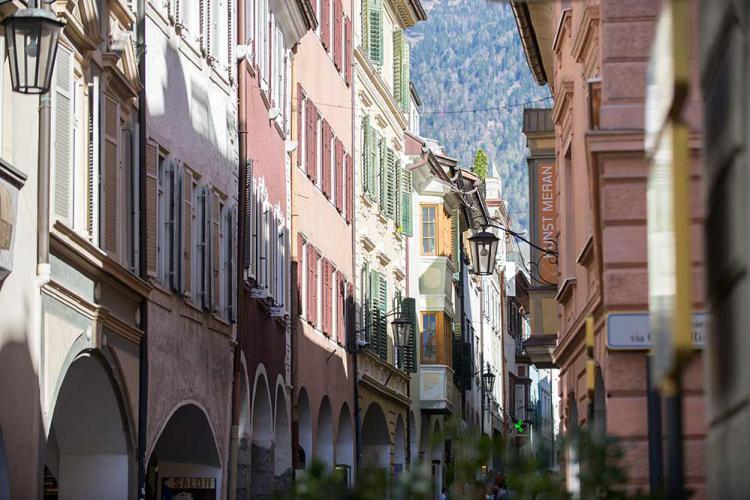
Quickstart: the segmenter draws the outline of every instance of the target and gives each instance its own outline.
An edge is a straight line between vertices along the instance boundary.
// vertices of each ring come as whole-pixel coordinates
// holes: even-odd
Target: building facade
[[[644,103],[646,70],[659,3],[631,4],[604,0],[581,2],[554,2],[542,4],[512,4],[529,66],[538,84],[548,84],[555,100],[553,110],[557,204],[557,292],[559,332],[551,361],[560,368],[560,392],[563,431],[570,432],[581,426],[593,426],[623,440],[624,459],[629,471],[628,484],[635,488],[647,488],[649,481],[648,455],[646,405],[646,368],[648,344],[619,343],[612,336],[612,320],[631,332],[648,313],[648,285],[646,231],[646,188],[649,170],[644,150]],[[699,349],[686,369],[683,380],[685,473],[686,486],[700,498],[705,496],[704,452],[706,428],[703,392],[703,362]],[[701,242],[703,210],[696,200],[691,204],[691,223],[694,236],[692,268],[694,287],[693,310],[700,313],[705,307]],[[588,394],[584,375],[587,358],[584,342],[585,321],[593,317],[595,337],[594,358],[596,365],[594,394]],[[699,129],[694,98],[687,116],[693,133],[691,159],[697,166]],[[566,475],[570,489],[577,489],[575,454],[567,453]],[[692,177],[692,192],[700,193],[701,180],[697,169]]]

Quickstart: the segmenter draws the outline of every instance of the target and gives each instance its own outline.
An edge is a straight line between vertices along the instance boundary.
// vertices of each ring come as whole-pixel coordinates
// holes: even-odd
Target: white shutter
[[[73,97],[74,91],[73,68],[73,53],[65,47],[60,45],[57,52],[54,84],[55,88],[53,114],[54,112],[54,137],[52,145],[53,167],[53,176],[54,182],[52,188],[53,201],[52,205],[53,213],[53,219],[60,219],[69,224],[72,218],[73,195],[74,141],[74,122]]]
[[[88,148],[87,155],[87,195],[86,211],[87,231],[91,242],[95,245],[99,246],[99,177],[100,123],[100,113],[99,76],[93,76],[93,83],[89,84],[89,91],[87,135]]]
[[[181,294],[183,291],[183,273],[184,249],[183,226],[184,196],[185,196],[183,179],[184,175],[184,168],[182,162],[175,161],[174,170],[174,194],[172,197],[173,208],[172,213],[174,221],[172,226],[173,230],[173,277],[172,284],[173,290]]]

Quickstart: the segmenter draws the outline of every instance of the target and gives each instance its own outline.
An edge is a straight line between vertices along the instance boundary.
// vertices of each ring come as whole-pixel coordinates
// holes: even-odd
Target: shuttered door
[[[342,7],[342,0],[334,0],[334,41],[333,48],[334,64],[337,69],[341,69],[342,65],[342,16],[343,12]]]
[[[330,146],[332,134],[331,128],[327,121],[323,120],[322,125],[322,138],[323,142],[322,153],[322,190],[324,195],[328,198],[330,198],[331,192],[331,151]]]
[[[383,46],[382,0],[368,0],[368,12],[369,10],[368,24],[369,44],[368,49],[370,59],[374,64],[379,66],[383,64]]]
[[[54,178],[53,191],[54,201],[52,205],[54,217],[70,224],[72,213],[72,197],[74,142],[74,111],[73,107],[74,97],[73,62],[72,53],[62,45],[58,47],[55,70],[54,121],[54,140],[53,144],[54,166]]]
[[[119,167],[118,144],[119,127],[118,104],[115,100],[108,96],[104,96],[104,217],[105,221],[104,234],[104,250],[117,261],[119,248],[118,244],[119,220],[118,212],[120,208],[119,197]]]
[[[149,141],[146,146],[146,248],[147,272],[149,277],[156,277],[158,270],[157,263],[158,233],[158,194],[157,190],[158,180],[157,176],[158,166],[158,146],[154,143]]]
[[[353,177],[353,171],[352,158],[348,153],[345,156],[346,184],[346,222],[350,224],[353,216],[353,198],[354,194]]]
[[[414,298],[406,298],[401,300],[401,310],[403,315],[412,325],[412,330],[406,345],[403,350],[404,370],[410,373],[416,373],[418,364],[417,361],[417,338],[419,338],[419,327],[416,312],[416,302]]]
[[[193,209],[192,205],[193,195],[193,178],[192,173],[188,168],[184,168],[182,179],[182,193],[183,199],[182,222],[182,236],[181,240],[182,252],[182,267],[181,271],[182,293],[186,297],[191,296],[192,289],[192,244],[193,240],[192,229]]]
[[[352,56],[353,52],[352,37],[352,25],[351,20],[347,17],[344,22],[345,28],[345,35],[346,39],[345,46],[345,51],[343,55],[344,59],[346,80],[347,85],[351,85],[352,79]]]
[[[335,199],[336,207],[340,213],[343,211],[345,202],[343,198],[344,194],[343,190],[344,184],[344,167],[343,163],[344,159],[343,143],[337,139],[335,141],[335,158],[336,168],[335,191]]]

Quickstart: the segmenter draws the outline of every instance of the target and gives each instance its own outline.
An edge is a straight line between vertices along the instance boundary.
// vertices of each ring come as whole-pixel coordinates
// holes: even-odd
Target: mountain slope
[[[524,137],[522,131],[523,103],[538,101],[525,107],[551,106],[552,100],[541,100],[550,95],[548,89],[535,84],[525,61],[512,12],[508,4],[474,0],[432,0],[423,2],[429,18],[408,31],[412,44],[411,77],[424,104],[420,135],[440,140],[449,155],[459,159],[462,167],[470,168],[477,148],[484,148],[490,159],[490,174],[502,178],[504,196],[516,226],[526,228],[528,221],[528,187]],[[515,106],[508,109],[486,109],[508,106]],[[466,110],[483,110],[475,112],[462,112]]]

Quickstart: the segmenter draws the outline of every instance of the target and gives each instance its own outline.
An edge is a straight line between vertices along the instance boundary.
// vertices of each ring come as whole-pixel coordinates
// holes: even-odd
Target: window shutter
[[[252,232],[253,232],[254,210],[256,201],[254,196],[253,183],[253,159],[248,159],[246,163],[246,173],[244,181],[245,197],[245,204],[242,217],[243,231],[244,235],[243,244],[243,266],[248,276],[252,275],[251,265],[253,254],[253,249],[252,245],[253,241]]]
[[[305,167],[308,178],[312,178],[315,170],[315,139],[316,119],[317,113],[314,104],[311,99],[307,98],[305,106],[307,126],[306,135],[306,150]]]
[[[383,37],[382,14],[382,0],[368,0],[369,20],[369,24],[368,28],[369,34],[369,55],[373,64],[380,66],[383,64]]]
[[[99,126],[100,120],[99,85],[89,84],[87,136],[88,136],[87,155],[87,181],[86,228],[91,242],[95,245],[99,245],[99,171]],[[139,158],[136,153],[138,141],[131,139],[135,149],[131,159]],[[139,170],[135,160],[132,161],[134,175]],[[137,244],[135,244],[134,260],[137,268]],[[133,200],[137,198],[135,194],[137,187],[133,191]],[[137,177],[132,186],[138,186]]]
[[[327,50],[331,49],[329,41],[331,28],[330,23],[330,0],[321,0],[321,14],[320,18],[321,32],[321,40],[323,47]]]
[[[393,188],[393,197],[394,209],[393,218],[397,226],[400,226],[402,205],[402,173],[401,164],[394,153],[394,161],[391,172],[391,184]]]
[[[458,220],[459,211],[455,210],[452,217],[450,218],[451,230],[450,236],[451,244],[451,258],[457,273],[459,270],[458,266],[460,254],[459,249],[459,239]]]
[[[346,285],[343,273],[337,273],[336,293],[337,307],[336,309],[337,313],[337,340],[340,345],[345,345],[346,339],[345,330],[346,326],[345,323],[346,313],[345,309],[346,305]]]
[[[229,295],[227,302],[229,310],[228,318],[231,323],[236,323],[237,319],[237,264],[235,238],[237,223],[237,208],[234,206],[229,209],[228,214],[229,218],[228,223],[228,234],[226,235],[228,248],[227,255],[229,261],[228,265],[229,277],[228,291]]]
[[[172,222],[171,226],[172,230],[172,276],[171,281],[172,289],[178,293],[182,293],[182,262],[184,257],[182,252],[183,238],[183,215],[184,207],[183,174],[184,170],[181,162],[173,161],[173,177]]]
[[[362,48],[365,53],[369,53],[369,39],[369,0],[362,0],[361,7],[361,22],[360,43]]]
[[[401,98],[400,102],[402,110],[406,113],[409,113],[410,95],[410,47],[405,37],[402,37],[401,60],[401,78],[400,82],[401,88]]]
[[[401,309],[402,313],[407,320],[411,322],[412,326],[412,331],[406,345],[403,349],[403,357],[404,361],[403,368],[406,372],[413,373],[417,373],[417,339],[419,336],[419,327],[416,312],[416,302],[414,298],[402,298],[401,305]]]
[[[345,44],[345,50],[343,54],[345,69],[346,81],[347,85],[351,85],[352,81],[352,56],[353,52],[352,31],[352,24],[350,19],[346,17],[344,22],[345,28],[345,35],[346,39]]]
[[[297,300],[296,302],[298,311],[300,316],[304,316],[304,312],[302,309],[303,302],[302,298],[305,291],[303,288],[304,279],[303,256],[306,250],[305,245],[305,241],[302,233],[298,233],[297,238],[297,243],[296,254],[297,258],[296,262],[297,270],[296,276],[297,282],[296,286],[297,294]]]
[[[72,53],[62,45],[58,47],[55,72],[54,119],[54,141],[53,145],[54,163],[54,196],[53,211],[55,217],[69,223],[72,215],[72,196],[74,145],[74,126],[75,114],[73,109],[74,91],[73,66],[73,58]]]
[[[402,95],[402,79],[403,43],[404,35],[402,30],[395,30],[393,33],[393,79],[392,83],[393,93],[396,102],[401,103]]]
[[[181,270],[182,292],[183,296],[187,297],[191,296],[192,278],[192,244],[193,240],[192,229],[192,225],[193,209],[192,205],[193,195],[193,178],[192,173],[188,168],[184,168],[182,178],[182,195],[183,199],[182,220],[182,239],[181,237],[182,249]]]
[[[403,233],[408,236],[413,236],[412,221],[412,207],[411,203],[412,199],[412,173],[404,168],[402,171],[402,193],[401,222]]]
[[[369,341],[377,354],[378,351],[378,324],[380,319],[378,314],[379,308],[379,291],[380,287],[379,280],[380,276],[376,271],[372,270],[369,273],[369,290],[366,307],[367,309],[367,317],[364,323],[369,326],[368,330]]]
[[[211,287],[211,310],[214,312],[220,312],[221,282],[221,268],[220,221],[220,202],[218,193],[214,192],[207,193],[210,200],[210,222],[211,226],[210,235],[210,265]]]
[[[378,149],[378,160],[377,167],[379,198],[380,210],[385,212],[387,204],[387,193],[388,187],[386,142],[384,138],[379,137],[377,141]]]
[[[331,316],[331,299],[330,301],[331,284],[330,280],[331,274],[330,262],[326,259],[322,259],[321,269],[322,275],[321,297],[322,303],[321,312],[322,310],[322,316],[321,320],[323,333],[329,336],[331,328],[331,324],[330,320]]]
[[[387,331],[388,320],[385,316],[388,308],[387,291],[387,282],[384,276],[378,273],[379,279],[378,281],[379,287],[378,293],[379,297],[378,312],[379,316],[378,327],[378,339],[377,354],[382,360],[387,361],[388,344]]]
[[[335,158],[336,168],[335,191],[335,197],[336,207],[339,212],[343,211],[345,203],[343,199],[344,173],[344,168],[343,161],[344,157],[343,152],[343,143],[337,139],[335,141]]]
[[[158,146],[154,143],[149,141],[146,146],[146,233],[147,241],[146,248],[147,272],[150,277],[156,277],[158,272],[157,259],[158,261],[157,248],[159,231],[158,230],[158,180],[157,176],[158,166]]]
[[[395,153],[389,146],[386,150],[385,175],[384,179],[385,195],[385,213],[387,217],[396,220],[396,182],[397,178],[396,173],[396,160]]]
[[[330,144],[332,135],[331,128],[327,121],[323,119],[322,126],[322,138],[323,142],[322,153],[322,191],[325,196],[330,199],[331,191],[331,157]]]
[[[119,128],[118,103],[109,96],[104,96],[104,217],[105,222],[104,233],[104,250],[117,261],[119,248],[118,244],[119,220],[118,213],[120,209],[119,193],[120,189],[118,179],[120,170],[119,165],[118,144]]]
[[[303,152],[303,139],[305,136],[304,131],[306,128],[306,124],[304,121],[304,116],[303,109],[305,96],[301,84],[298,83],[297,88],[297,140],[298,146],[296,151],[297,155],[297,166],[301,168],[304,163]]]
[[[334,0],[334,27],[333,25],[334,33],[333,56],[335,67],[340,70],[342,67],[342,0]]]
[[[365,115],[362,119],[362,136],[363,140],[362,155],[363,173],[362,177],[364,193],[371,196],[369,180],[371,170],[373,167],[371,160],[370,128],[369,123],[369,116]]]
[[[348,154],[345,155],[346,183],[346,219],[347,223],[351,223],[353,215],[353,198],[354,194],[353,177],[353,172],[352,157]]]
[[[309,323],[315,325],[317,320],[316,316],[317,310],[316,300],[317,286],[316,280],[317,274],[317,261],[315,248],[308,242],[307,247],[308,252],[307,261],[307,306],[306,317]]]
[[[354,287],[353,283],[349,282],[346,285],[345,310],[345,316],[344,320],[345,328],[345,332],[344,345],[351,349],[351,343],[354,343],[355,318]]]

